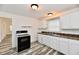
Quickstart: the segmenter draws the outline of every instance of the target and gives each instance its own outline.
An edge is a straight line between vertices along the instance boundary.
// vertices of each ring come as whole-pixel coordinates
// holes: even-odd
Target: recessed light
[[[54,14],[52,13],[48,13],[48,16],[52,16]]]
[[[39,4],[31,4],[31,8],[34,10],[37,10],[39,6],[37,5]]]

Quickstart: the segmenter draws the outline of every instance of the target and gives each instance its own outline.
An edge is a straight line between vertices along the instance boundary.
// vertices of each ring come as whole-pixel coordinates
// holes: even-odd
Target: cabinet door
[[[79,11],[78,11],[65,15],[61,16],[60,22],[61,24],[61,28],[64,29],[79,29]]]
[[[60,42],[59,46],[60,50],[59,48],[60,52],[61,52],[65,54],[69,54],[69,39],[64,38],[60,38],[60,40],[59,44]]]
[[[70,43],[69,54],[72,55],[79,55],[79,41],[73,40],[71,40]]]
[[[48,36],[44,36],[44,39],[45,45],[49,46],[49,40]]]
[[[42,35],[43,39],[43,44],[44,44],[48,46],[49,46],[50,40],[50,36],[46,35]]]
[[[79,55],[79,46],[71,44],[69,54],[72,55]]]
[[[51,41],[52,36],[47,36],[46,45],[50,47],[51,47],[51,43],[52,39]]]
[[[58,50],[58,40],[57,42],[58,38],[57,37],[53,37],[52,35],[50,43],[51,48],[56,49],[54,50]]]
[[[39,41],[42,45],[43,43],[43,41],[42,34],[38,34],[38,43]]]
[[[75,12],[71,14],[71,24],[73,29],[79,29],[79,12]]]
[[[68,15],[61,16],[60,19],[60,27],[63,29],[71,29],[71,25],[72,27],[71,22],[71,17],[68,13]]]
[[[45,44],[46,43],[45,38],[46,40],[45,35],[41,35],[42,39],[41,38],[42,44]]]

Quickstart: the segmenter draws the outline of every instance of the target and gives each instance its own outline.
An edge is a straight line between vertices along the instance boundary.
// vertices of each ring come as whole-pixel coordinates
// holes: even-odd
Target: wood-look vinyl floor
[[[12,46],[11,41],[11,36],[7,37],[6,39],[3,39],[5,40],[0,43],[0,55],[64,55],[55,50],[45,45],[38,43],[40,42],[35,42],[31,44],[31,48],[25,50],[19,53],[15,50],[17,49],[12,49],[11,46]]]

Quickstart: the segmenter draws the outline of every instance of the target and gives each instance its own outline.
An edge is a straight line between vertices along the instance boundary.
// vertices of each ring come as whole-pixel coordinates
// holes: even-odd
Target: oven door
[[[18,42],[17,40],[18,44],[18,46],[17,49],[18,47],[18,52],[22,51],[28,48],[30,48],[30,36],[24,36],[22,37],[18,37]]]

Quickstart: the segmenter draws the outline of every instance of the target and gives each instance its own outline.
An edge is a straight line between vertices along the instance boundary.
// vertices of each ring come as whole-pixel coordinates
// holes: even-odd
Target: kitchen
[[[33,4],[35,7],[36,5],[38,9],[36,11],[36,8],[34,7],[35,9],[32,9],[32,5],[28,5],[26,6],[25,4],[23,5],[20,4],[16,5],[17,4],[13,5],[14,4],[10,5],[3,5],[2,9],[0,11],[0,17],[4,17],[9,18],[12,20],[12,48],[16,48],[17,46],[17,38],[16,31],[21,30],[27,30],[29,35],[31,36],[31,44],[32,42],[34,46],[34,42],[35,43],[39,44],[39,46],[41,45],[42,50],[45,46],[46,49],[47,47],[49,51],[45,54],[48,54],[48,52],[53,51],[55,51],[55,54],[59,54],[59,55],[63,54],[72,55],[79,55],[79,50],[78,52],[79,46],[78,40],[79,38],[78,39],[79,31],[79,25],[78,21],[79,17],[78,18],[79,13],[79,9],[78,5],[70,4],[72,5],[64,4]],[[43,56],[44,52],[43,54],[38,52],[37,50],[37,52],[33,52],[34,55],[35,53],[35,55],[38,54],[36,55],[42,54]],[[27,7],[27,9],[27,10],[24,8]],[[16,9],[16,11],[12,10],[15,9]],[[28,53],[31,55],[32,53]],[[41,50],[40,48],[39,52]],[[26,52],[25,54],[27,54]],[[52,54],[53,56],[53,53]]]

